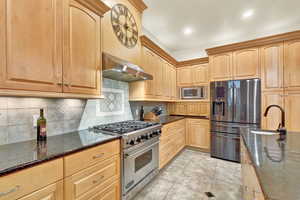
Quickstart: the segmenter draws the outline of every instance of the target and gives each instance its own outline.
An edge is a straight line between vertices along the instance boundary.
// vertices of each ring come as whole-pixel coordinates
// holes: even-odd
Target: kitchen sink
[[[252,130],[251,133],[259,135],[279,135],[279,132],[278,131],[264,130]]]

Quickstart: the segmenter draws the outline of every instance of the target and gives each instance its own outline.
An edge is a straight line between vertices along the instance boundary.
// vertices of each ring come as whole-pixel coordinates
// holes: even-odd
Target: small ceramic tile
[[[15,143],[23,141],[35,139],[36,137],[36,129],[29,125],[16,125],[14,126],[8,126],[8,143]]]
[[[0,97],[0,109],[7,109],[7,105],[8,101],[6,97]]]
[[[64,123],[63,121],[61,122],[48,122],[47,125],[47,135],[50,136],[62,134],[64,133]]]
[[[0,110],[0,126],[7,126],[8,125],[7,114],[7,110]]]
[[[30,104],[27,98],[26,98],[10,97],[8,98],[7,99],[7,108],[10,109],[21,109],[28,108],[28,104],[29,106]]]
[[[82,117],[84,110],[84,108],[80,107],[70,107],[72,108],[68,108],[68,110],[64,112],[64,120],[80,120]]]
[[[7,126],[0,126],[0,145],[6,144],[8,140],[8,130]]]
[[[54,107],[52,108],[47,108],[47,113],[46,118],[48,122],[63,121],[64,119],[64,111],[63,111],[60,109]]]
[[[8,125],[20,125],[29,124],[31,119],[30,116],[30,112],[26,109],[8,109],[7,112]]]

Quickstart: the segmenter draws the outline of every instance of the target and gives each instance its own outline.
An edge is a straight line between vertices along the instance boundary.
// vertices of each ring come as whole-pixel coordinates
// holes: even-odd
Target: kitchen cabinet
[[[233,52],[233,75],[234,79],[244,79],[259,78],[260,76],[260,69],[259,56],[259,52],[258,48],[252,48],[248,49],[245,49]]]
[[[192,69],[192,81],[194,86],[198,85],[207,84],[209,83],[208,70],[208,64],[201,64],[203,65],[194,66]]]
[[[274,92],[270,91],[266,92],[262,92],[262,112],[261,110],[262,127],[263,129],[272,130],[276,130],[281,122],[281,113],[279,109],[275,108],[271,108],[268,113],[268,117],[264,117],[264,113],[266,109],[269,105],[273,105],[273,104],[281,106],[283,109],[284,107],[284,94],[283,90],[281,91],[276,91]]]
[[[283,70],[284,70],[283,65],[283,41],[282,43],[278,43],[265,46],[260,48],[260,57],[261,75],[261,79],[262,91],[270,91],[279,90],[283,89],[283,79],[284,75]]]
[[[159,155],[159,168],[161,169],[175,157],[185,146],[186,142],[185,138],[185,134],[186,128],[185,119],[181,120],[164,125],[162,129],[162,134],[160,138]]]
[[[64,84],[63,91],[66,93],[79,93],[96,95],[100,95],[100,91],[101,53],[101,17],[91,10],[74,0],[64,0],[64,51],[64,55],[63,86]]]
[[[189,67],[184,67],[177,69],[177,85],[182,87],[183,86],[191,86],[193,84],[192,77],[192,69]]]
[[[209,102],[201,101],[203,102],[183,102],[169,103],[167,107],[168,107],[168,110],[169,114],[176,115],[182,115],[199,116],[204,116],[209,117],[210,113],[210,111],[209,106],[210,106]]]
[[[263,193],[259,182],[253,165],[246,148],[242,138],[241,139],[241,165],[242,185],[242,194],[243,200],[265,200],[265,198]]]
[[[299,132],[300,130],[299,116],[300,106],[300,91],[289,91],[285,93],[285,101],[284,106],[285,104],[286,123],[286,127],[288,131]]]
[[[134,82],[130,83],[129,94],[131,100],[139,100],[168,101],[173,100],[177,98],[176,77],[176,71],[175,67],[148,49],[144,47],[142,50],[143,59],[142,60],[143,64],[142,66],[145,72],[149,73],[153,76],[153,80],[142,81]]]
[[[62,200],[62,184],[60,181],[63,177],[63,159],[57,159],[42,164],[7,175],[0,178],[0,193],[2,194],[0,198],[2,200],[14,200],[18,199],[27,200],[41,200],[46,198],[56,200]]]
[[[190,146],[199,148],[207,150],[211,149],[210,148],[210,125],[209,120],[205,119],[196,119],[188,118],[187,120],[186,118],[187,137],[187,145]]]
[[[232,52],[227,52],[229,53],[225,53],[214,55],[209,57],[210,76],[210,81],[218,81],[229,80],[233,79],[233,60],[232,62],[233,57]]]
[[[41,1],[33,0],[20,0],[16,1],[4,0],[0,2],[0,37],[1,41],[0,48],[0,89],[6,89],[51,92],[62,92],[62,0],[45,0]]]
[[[300,90],[300,39],[295,39],[297,40],[293,40],[284,42],[284,87],[288,90]]]
[[[202,64],[200,65],[184,67],[177,69],[177,85],[180,87],[199,86],[198,85],[208,84],[209,83],[208,72],[208,64]]]
[[[59,181],[59,182],[49,185],[44,188],[34,192],[19,199],[20,200],[63,200],[63,181]]]
[[[105,4],[100,1],[74,0],[46,0],[42,1],[32,0],[9,1],[5,0],[0,2],[0,38],[3,42],[0,47],[0,85],[1,93],[16,96],[61,97],[80,97],[84,98],[91,97],[93,98],[100,97],[101,71],[101,36],[100,31],[101,15],[110,10]]]

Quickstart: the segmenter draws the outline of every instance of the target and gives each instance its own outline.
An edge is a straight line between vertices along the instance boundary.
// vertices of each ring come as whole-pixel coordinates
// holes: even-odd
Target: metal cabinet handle
[[[104,178],[103,174],[98,180],[93,180],[93,184],[97,184],[100,180]]]
[[[104,156],[104,153],[101,153],[101,154],[93,156],[93,160],[94,159],[100,158]]]
[[[0,192],[0,197],[2,197],[8,195],[17,191],[22,187],[18,185],[8,191],[6,192]]]

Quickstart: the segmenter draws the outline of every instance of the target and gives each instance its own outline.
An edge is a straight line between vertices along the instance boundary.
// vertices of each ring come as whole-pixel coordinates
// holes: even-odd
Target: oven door
[[[126,193],[130,190],[141,181],[149,174],[154,170],[158,169],[158,164],[159,158],[158,160],[159,152],[159,141],[155,141],[154,143],[146,144],[133,151],[128,152],[124,151],[124,182],[123,189]]]

